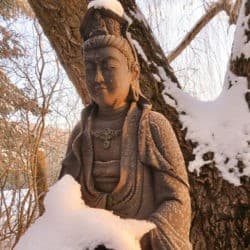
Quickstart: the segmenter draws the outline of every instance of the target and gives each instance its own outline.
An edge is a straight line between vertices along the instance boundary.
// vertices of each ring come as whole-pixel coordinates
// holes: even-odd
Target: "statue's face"
[[[109,107],[118,108],[126,105],[129,91],[130,84],[132,80],[132,74],[129,69],[126,57],[117,49],[113,47],[106,47],[90,50],[92,51],[85,52],[84,59],[85,59],[86,77],[87,86],[90,94],[93,101],[101,107]]]

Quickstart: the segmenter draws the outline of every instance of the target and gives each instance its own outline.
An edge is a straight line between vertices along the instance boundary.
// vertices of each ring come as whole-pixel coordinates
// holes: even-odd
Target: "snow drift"
[[[130,219],[122,219],[111,212],[101,209],[91,208],[85,205],[81,198],[80,186],[71,176],[66,175],[51,188],[45,199],[45,207],[46,211],[43,216],[38,219],[25,233],[15,248],[15,250],[72,250],[95,249],[96,246],[103,244],[108,248],[119,250],[135,250],[140,249],[139,240],[143,235],[155,227],[154,223]]]

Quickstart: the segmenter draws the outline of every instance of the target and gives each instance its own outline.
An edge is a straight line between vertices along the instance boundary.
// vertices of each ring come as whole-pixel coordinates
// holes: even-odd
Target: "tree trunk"
[[[242,185],[237,187],[221,178],[218,168],[213,164],[208,164],[203,166],[199,176],[195,173],[189,173],[189,179],[191,187],[192,207],[192,218],[191,239],[194,249],[245,249],[248,243],[249,235],[247,222],[249,207],[247,192],[249,193],[249,183],[243,179]],[[154,109],[164,114],[170,121],[177,135],[186,163],[194,159],[193,150],[198,142],[185,141],[185,135],[186,131],[181,130],[182,126],[179,120],[177,111],[172,107],[166,104],[162,91],[164,90],[163,79],[156,78],[154,74],[159,74],[159,67],[170,78],[171,82],[179,87],[178,82],[168,63],[164,54],[158,43],[155,39],[150,29],[145,20],[135,18],[141,15],[134,0],[121,0],[127,15],[132,21],[129,31],[133,39],[137,41],[142,50],[138,50],[139,61],[141,66],[141,75],[140,82],[143,93],[151,100]],[[65,0],[55,2],[52,0],[29,0],[43,28],[45,33],[56,51],[61,62],[81,97],[85,98],[83,102],[87,103],[84,76],[83,60],[81,54],[81,45],[80,36],[78,30],[81,18],[86,8],[86,1],[80,0],[67,1]],[[204,155],[205,159],[213,158],[213,153],[210,152]],[[240,70],[240,63],[235,62],[235,68]],[[176,101],[174,97],[167,94],[175,103]],[[250,4],[249,0],[247,0],[248,8]],[[245,96],[249,99],[249,93]]]
[[[63,67],[64,67],[69,78],[71,80],[80,96],[81,96],[84,103],[89,103],[88,94],[84,82],[85,76],[81,50],[82,46],[79,30],[81,19],[86,9],[87,3],[83,0],[70,0],[72,1],[64,0],[59,1],[47,0],[28,0],[35,13],[42,27],[52,46],[55,50]]]

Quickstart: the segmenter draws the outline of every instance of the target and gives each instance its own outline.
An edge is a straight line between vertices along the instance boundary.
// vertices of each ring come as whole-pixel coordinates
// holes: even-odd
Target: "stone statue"
[[[83,19],[80,30],[84,41],[83,52],[86,69],[86,81],[92,103],[82,110],[81,120],[74,129],[69,140],[66,156],[62,163],[60,178],[66,174],[72,175],[81,185],[82,197],[86,204],[91,207],[107,209],[124,218],[146,219],[155,223],[158,228],[145,235],[141,241],[142,250],[151,249],[157,250],[170,249],[191,249],[189,237],[191,214],[188,178],[183,159],[178,143],[172,128],[167,119],[162,115],[151,110],[151,106],[149,102],[142,94],[139,87],[139,67],[136,52],[127,34],[127,22],[125,18],[111,9],[90,7]]]

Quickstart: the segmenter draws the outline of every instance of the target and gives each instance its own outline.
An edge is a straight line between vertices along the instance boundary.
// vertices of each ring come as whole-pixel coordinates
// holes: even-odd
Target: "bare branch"
[[[239,11],[240,6],[242,1],[241,0],[237,0],[234,6],[232,6],[232,4],[230,0],[222,0],[224,1],[219,1],[213,4],[207,11],[205,15],[200,18],[200,19],[187,35],[186,35],[182,41],[167,57],[168,62],[171,63],[175,58],[179,56],[182,52],[192,41],[203,28],[219,13],[224,10],[228,15],[230,19],[230,21],[229,19],[230,24],[236,23]]]
[[[40,110],[37,101],[31,99],[20,89],[10,82],[10,80],[6,75],[4,71],[3,71],[0,66],[0,85],[1,83],[0,90],[0,113],[2,114],[6,113],[6,114],[12,111],[12,109],[16,110],[21,109],[23,109],[27,111],[29,110],[30,111],[34,114],[39,114]]]
[[[197,23],[193,28],[185,37],[179,45],[168,55],[167,59],[170,64],[175,58],[179,56],[182,52],[192,41],[196,36],[212,19],[214,17],[220,12],[224,9],[224,4],[220,2],[216,2],[218,3],[215,3]]]

